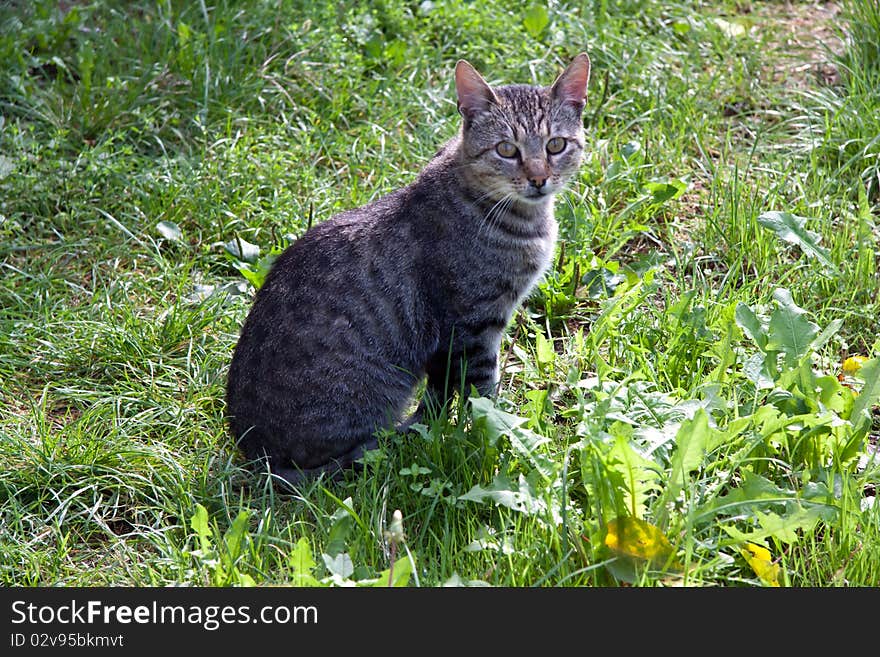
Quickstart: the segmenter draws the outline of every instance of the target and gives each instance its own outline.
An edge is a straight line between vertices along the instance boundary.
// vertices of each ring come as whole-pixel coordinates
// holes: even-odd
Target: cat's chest
[[[454,274],[455,304],[459,312],[466,314],[481,308],[488,312],[507,315],[525,298],[551,264],[556,239],[556,224],[551,220],[540,234],[527,237],[517,237],[509,235],[475,237],[469,246],[462,245],[462,252],[468,255],[457,262],[463,269]]]
[[[550,265],[555,245],[556,230],[552,234],[523,246],[519,250],[512,252],[506,267],[500,267],[496,275],[501,279],[508,279],[511,285],[513,298],[506,299],[515,305],[521,302],[524,298],[538,282]]]
[[[498,229],[477,243],[482,247],[477,257],[481,258],[487,268],[496,270],[496,275],[518,282],[518,286],[530,287],[536,277],[541,275],[549,265],[554,251],[557,234],[557,225],[551,215],[542,219],[528,230],[520,232]]]

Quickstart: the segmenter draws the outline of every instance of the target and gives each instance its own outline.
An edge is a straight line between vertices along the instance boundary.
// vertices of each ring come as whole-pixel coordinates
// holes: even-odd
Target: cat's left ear
[[[591,61],[586,53],[579,53],[565,70],[557,79],[551,89],[551,97],[558,102],[574,104],[581,112],[586,104],[587,89],[591,68]]]
[[[498,105],[498,100],[491,88],[473,66],[464,60],[458,60],[455,70],[455,82],[458,99],[458,111],[467,119],[472,119],[475,115],[488,110],[491,105]]]

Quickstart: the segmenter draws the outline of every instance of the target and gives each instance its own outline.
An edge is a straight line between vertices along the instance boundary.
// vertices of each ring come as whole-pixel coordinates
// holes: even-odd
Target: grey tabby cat
[[[492,88],[468,62],[458,61],[454,76],[462,122],[460,133],[442,147],[413,183],[363,207],[343,212],[311,228],[279,257],[256,296],[234,352],[227,383],[227,402],[232,432],[246,456],[293,485],[309,476],[346,467],[376,445],[375,431],[399,423],[420,381],[427,376],[425,397],[410,422],[417,420],[430,403],[445,404],[454,390],[475,386],[481,395],[494,396],[499,378],[499,351],[503,331],[516,308],[550,264],[558,230],[553,214],[553,197],[579,168],[584,144],[582,117],[590,71],[589,56],[580,53],[550,87],[511,85]]]

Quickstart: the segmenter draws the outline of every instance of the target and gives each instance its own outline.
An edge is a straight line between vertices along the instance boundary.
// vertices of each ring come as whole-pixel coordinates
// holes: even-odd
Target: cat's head
[[[590,58],[584,53],[577,56],[550,87],[511,85],[492,88],[469,63],[461,59],[454,70],[459,112],[463,118],[461,149],[465,175],[490,198],[498,200],[509,195],[516,200],[528,204],[545,202],[553,194],[561,191],[567,181],[579,168],[584,146],[582,115],[590,72]]]

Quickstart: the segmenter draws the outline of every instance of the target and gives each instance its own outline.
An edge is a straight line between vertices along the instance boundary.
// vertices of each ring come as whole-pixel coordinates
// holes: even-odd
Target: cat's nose
[[[529,177],[529,184],[537,189],[543,188],[547,181],[547,177],[540,177],[537,176],[533,177]]]

